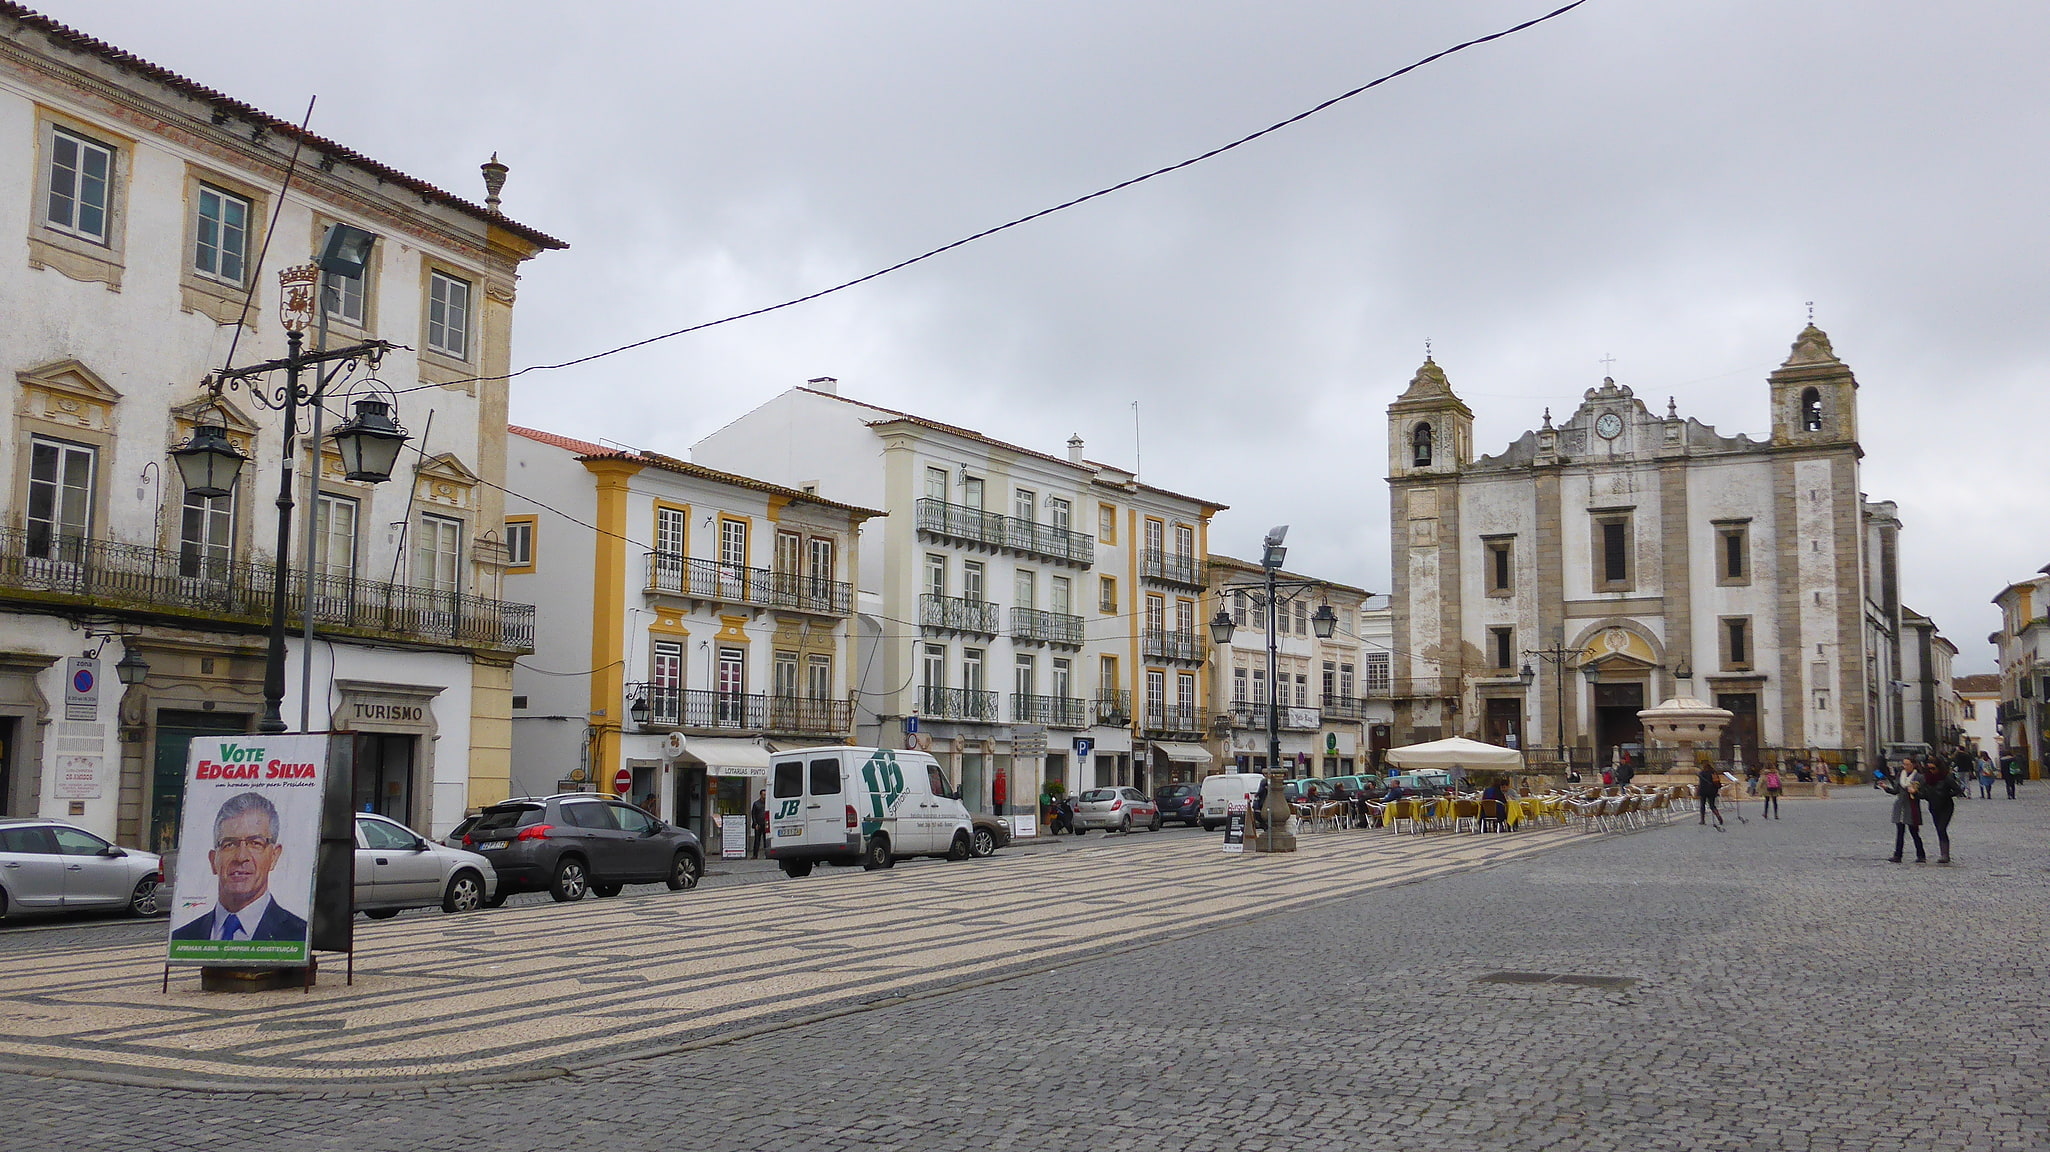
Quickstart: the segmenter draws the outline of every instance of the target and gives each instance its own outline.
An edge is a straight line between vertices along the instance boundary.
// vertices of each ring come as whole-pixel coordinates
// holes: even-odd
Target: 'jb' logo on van
[[[902,771],[891,750],[877,750],[863,765],[862,774],[869,793],[873,818],[880,819],[893,812],[897,802],[904,792],[904,779]]]

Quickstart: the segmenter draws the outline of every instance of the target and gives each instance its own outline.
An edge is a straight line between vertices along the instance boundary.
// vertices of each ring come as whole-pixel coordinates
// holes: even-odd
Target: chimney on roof
[[[1072,434],[1067,442],[1068,452],[1068,459],[1073,463],[1080,464],[1084,462],[1084,440],[1077,434]]]
[[[501,213],[500,202],[500,195],[509,170],[507,166],[500,162],[495,151],[488,162],[480,166],[487,193],[485,204],[486,209],[495,214]]]
[[[806,386],[812,390],[830,395],[838,395],[837,379],[828,375],[809,379]]]

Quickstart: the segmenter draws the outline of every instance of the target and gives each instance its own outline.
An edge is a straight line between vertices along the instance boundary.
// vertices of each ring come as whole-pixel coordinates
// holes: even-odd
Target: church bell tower
[[[1857,445],[1856,381],[1851,369],[1836,357],[1827,335],[1811,323],[1797,336],[1788,359],[1770,375],[1773,443],[1783,445],[1822,446]]]

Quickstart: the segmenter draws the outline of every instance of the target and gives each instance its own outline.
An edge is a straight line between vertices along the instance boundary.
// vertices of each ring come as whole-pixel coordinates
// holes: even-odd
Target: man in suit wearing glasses
[[[172,929],[173,940],[264,941],[305,940],[307,935],[307,921],[277,903],[269,889],[269,877],[282,855],[279,815],[272,801],[254,790],[231,796],[216,813],[211,847],[206,856],[217,881],[216,907]]]

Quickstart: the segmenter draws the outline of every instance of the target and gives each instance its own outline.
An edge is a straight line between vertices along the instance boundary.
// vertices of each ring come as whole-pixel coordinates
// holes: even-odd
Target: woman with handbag
[[[1939,760],[1933,760],[1924,774],[1921,795],[1937,834],[1939,849],[1939,864],[1951,864],[1948,830],[1954,811],[1955,800],[1966,792],[1958,776]]]
[[[1915,761],[1911,758],[1903,760],[1898,774],[1885,780],[1882,786],[1884,791],[1897,797],[1893,806],[1892,817],[1896,832],[1894,854],[1888,859],[1896,863],[1902,862],[1905,838],[1912,835],[1917,852],[1916,863],[1926,862],[1926,852],[1920,831],[1920,806],[1917,794],[1921,784],[1921,776]]]

